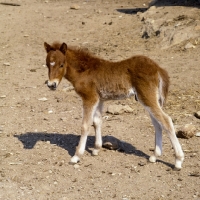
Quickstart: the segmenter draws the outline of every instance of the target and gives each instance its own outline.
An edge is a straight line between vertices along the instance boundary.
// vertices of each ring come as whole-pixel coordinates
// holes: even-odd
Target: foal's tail
[[[160,68],[159,73],[159,102],[161,107],[162,107],[166,100],[168,94],[169,86],[169,77],[167,71],[163,70],[165,69]]]

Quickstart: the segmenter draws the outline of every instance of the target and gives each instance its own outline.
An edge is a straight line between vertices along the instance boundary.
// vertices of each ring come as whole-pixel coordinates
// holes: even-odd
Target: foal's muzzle
[[[52,90],[56,90],[57,86],[57,84],[58,83],[54,82],[47,81],[47,86]]]

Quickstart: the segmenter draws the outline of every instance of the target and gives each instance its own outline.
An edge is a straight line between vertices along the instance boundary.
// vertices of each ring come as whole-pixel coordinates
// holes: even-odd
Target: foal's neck
[[[108,62],[104,60],[99,58],[94,55],[93,55],[89,52],[81,49],[77,49],[69,48],[66,54],[66,58],[68,65],[69,68],[72,68],[78,72],[76,73],[81,73],[87,70],[96,70],[94,69],[101,66],[99,65],[103,65],[101,64],[105,62]]]

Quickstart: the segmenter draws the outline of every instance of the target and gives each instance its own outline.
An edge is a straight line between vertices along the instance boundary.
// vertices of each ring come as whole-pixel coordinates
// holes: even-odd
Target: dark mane
[[[69,47],[68,51],[74,53],[76,56],[76,60],[78,59],[79,62],[77,66],[78,67],[78,71],[82,72],[87,70],[91,69],[91,70],[99,67],[101,62],[105,60],[99,58],[96,56],[92,54],[87,50],[80,48]]]
[[[51,45],[52,49],[56,50],[59,50],[62,44],[59,42],[55,42]]]
[[[74,46],[69,46],[66,48],[70,51],[74,51],[73,52],[79,55],[81,55],[85,57],[94,57],[98,58],[90,52],[89,51],[87,48],[85,48]],[[59,50],[62,44],[63,43],[61,43],[57,41],[55,42],[51,45],[52,49],[57,50]]]

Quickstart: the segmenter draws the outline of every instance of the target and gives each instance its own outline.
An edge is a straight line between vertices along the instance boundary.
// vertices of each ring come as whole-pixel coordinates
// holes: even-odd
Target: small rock
[[[125,106],[121,105],[109,105],[107,109],[107,113],[111,113],[112,114],[117,115],[121,114],[125,112],[126,113],[132,113],[133,111],[133,110],[130,106],[126,105]]]
[[[38,99],[40,101],[45,101],[49,100],[45,97]]]
[[[64,122],[67,122],[69,120],[67,118],[63,117],[61,117],[60,120]]]
[[[181,127],[179,131],[177,133],[177,137],[179,138],[183,138],[188,139],[194,136],[195,135],[196,127],[194,125],[190,124],[186,124],[185,126]]]
[[[74,165],[74,169],[79,169],[80,167],[80,165],[76,164]]]
[[[194,135],[197,137],[200,137],[200,132],[198,132]]]
[[[6,98],[6,95],[2,95],[1,97],[0,95],[0,98]]]
[[[196,171],[195,171],[191,173],[190,172],[189,176],[200,177],[200,172]]]
[[[76,4],[75,4],[71,6],[70,5],[70,9],[72,9],[76,10],[80,9],[80,6]]]
[[[30,69],[30,72],[36,72],[36,69]]]
[[[4,66],[10,66],[10,63],[6,62],[8,63],[3,63]]]
[[[137,164],[140,166],[142,166],[146,165],[146,162],[145,161],[141,161]]]
[[[99,14],[103,12],[100,10],[95,10],[97,14],[98,13]]]
[[[200,111],[199,111],[195,113],[194,112],[194,116],[199,119],[200,119]]]
[[[27,187],[20,187],[21,190],[23,190],[27,189]]]
[[[150,151],[154,151],[156,149],[154,147],[150,147],[149,150]]]
[[[109,116],[105,116],[102,118],[108,120],[109,118]]]
[[[120,149],[120,142],[121,144],[120,140],[119,140],[112,136],[105,136],[103,139],[103,145],[102,146],[107,149],[111,150],[115,150]]]
[[[191,43],[190,42],[186,44],[184,48],[186,49],[195,48],[195,46]]]
[[[13,153],[7,153],[3,156],[6,158],[7,158],[13,155]]]

